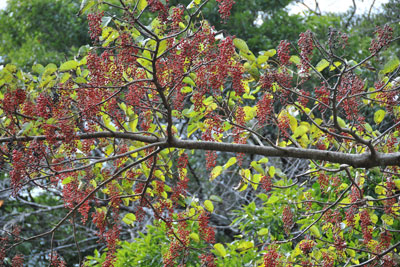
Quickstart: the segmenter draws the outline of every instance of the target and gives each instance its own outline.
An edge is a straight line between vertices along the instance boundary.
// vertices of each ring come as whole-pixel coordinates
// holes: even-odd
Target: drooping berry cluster
[[[290,234],[290,232],[292,228],[294,223],[293,218],[293,213],[290,207],[291,206],[285,206],[283,210],[282,217],[284,229],[286,233],[286,234]]]
[[[288,41],[284,40],[282,40],[279,45],[277,50],[278,58],[280,62],[282,65],[286,65],[290,64],[290,44]]]
[[[92,13],[88,14],[87,18],[88,18],[89,29],[90,37],[93,40],[98,41],[100,36],[102,32],[101,23],[102,18],[104,14],[104,12],[99,12],[101,13]]]
[[[219,12],[223,20],[227,20],[229,17],[230,16],[232,7],[235,3],[235,1],[233,0],[216,0],[219,4]]]
[[[312,32],[309,29],[305,32],[300,34],[300,37],[298,41],[298,45],[300,49],[301,68],[303,72],[308,72],[310,65],[311,56],[312,56],[314,47],[313,36]]]

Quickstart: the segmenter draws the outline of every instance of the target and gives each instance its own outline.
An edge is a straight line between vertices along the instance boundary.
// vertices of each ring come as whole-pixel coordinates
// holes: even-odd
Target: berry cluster
[[[372,239],[372,228],[370,227],[371,221],[370,215],[369,214],[367,210],[363,210],[360,214],[361,228],[362,231],[364,244],[368,244]]]
[[[235,1],[233,0],[216,0],[219,4],[219,12],[223,20],[227,20],[229,17],[231,13],[230,12],[232,8],[232,7],[235,3]]]
[[[88,14],[87,18],[88,18],[89,29],[90,37],[93,41],[94,40],[98,41],[100,36],[102,32],[101,23],[102,17],[104,16],[104,12],[99,12],[101,13],[92,13]]]
[[[313,51],[314,45],[312,32],[309,29],[305,32],[300,34],[300,37],[298,41],[298,45],[300,49],[300,53],[301,67],[303,71],[304,72],[308,72],[311,58]]]
[[[199,257],[199,258],[201,261],[201,266],[210,267],[215,267],[217,266],[215,262],[215,258],[213,254],[201,254]]]
[[[293,213],[290,207],[291,206],[285,206],[283,210],[282,217],[282,218],[284,225],[284,229],[286,233],[287,234],[289,235],[292,228],[294,224],[293,217]]]
[[[284,40],[282,40],[279,45],[277,50],[278,58],[280,62],[282,65],[286,65],[290,64],[290,44],[288,41]]]
[[[12,262],[12,266],[15,267],[23,267],[24,263],[24,258],[22,254],[17,254],[13,257]]]
[[[204,211],[199,215],[198,219],[199,223],[199,229],[200,237],[207,243],[215,243],[215,235],[214,228],[208,226],[209,222],[209,214],[205,211]]]
[[[393,28],[388,25],[386,25],[382,28],[378,26],[375,32],[376,33],[377,37],[371,41],[370,47],[369,49],[372,54],[374,54],[378,52],[383,48],[387,48],[392,38],[393,32]]]
[[[305,239],[307,240],[302,240],[299,245],[299,247],[302,251],[303,253],[308,254],[310,253],[315,245],[315,242],[312,240],[311,240]]]
[[[278,267],[282,266],[281,258],[282,256],[278,253],[276,248],[271,246],[271,247],[268,248],[266,253],[265,253],[263,258],[264,264],[264,266],[273,267]]]
[[[265,124],[270,117],[273,111],[273,97],[271,93],[266,92],[258,102],[257,105],[257,118],[260,125],[265,125]]]
[[[265,175],[261,178],[260,183],[262,188],[267,192],[271,191],[272,187],[272,180],[270,176],[269,175]]]

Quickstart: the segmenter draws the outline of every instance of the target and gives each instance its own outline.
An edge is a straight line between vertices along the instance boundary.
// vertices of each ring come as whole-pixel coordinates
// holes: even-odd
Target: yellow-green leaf
[[[194,81],[189,77],[185,77],[182,81],[182,82],[190,85],[194,87],[196,87],[196,85]]]
[[[72,177],[71,176],[67,176],[69,177],[64,178],[62,182],[63,185],[65,185],[71,182],[72,181]]]
[[[257,58],[257,63],[258,65],[262,65],[264,63],[268,61],[269,57],[264,55],[262,55]]]
[[[374,121],[376,124],[380,124],[384,118],[386,113],[384,110],[379,110],[375,112],[374,115]]]
[[[399,189],[400,189],[400,179],[396,179],[392,182],[394,182],[396,187]]]
[[[273,177],[275,175],[276,171],[275,167],[274,166],[270,166],[268,171],[268,175],[269,173],[270,177]]]
[[[95,1],[93,0],[82,0],[81,3],[79,13],[78,11],[77,16],[81,16],[79,15],[83,14],[92,7],[95,3]]]
[[[264,228],[260,229],[257,233],[259,234],[257,235],[264,236],[262,235],[267,235],[269,231],[267,228]]]
[[[302,136],[309,130],[307,126],[303,125],[300,125],[299,128],[298,126],[294,132],[294,137],[297,137]]]
[[[393,217],[389,215],[385,214],[384,213],[381,217],[382,221],[386,223],[386,224],[390,226],[393,225],[394,221]]]
[[[210,177],[210,181],[214,180],[217,177],[221,174],[223,169],[222,166],[216,166],[216,168],[215,166],[211,172]]]
[[[191,239],[198,243],[200,241],[199,236],[197,233],[192,233],[189,235]]]
[[[67,71],[76,69],[78,66],[78,62],[74,61],[75,60],[72,60],[65,62],[60,66],[59,71]]]
[[[137,7],[139,11],[142,11],[148,4],[146,0],[139,0],[138,7]]]
[[[249,50],[249,49],[245,41],[239,38],[235,38],[233,41],[233,42],[235,46],[235,47],[244,52],[248,52]]]
[[[384,68],[381,72],[381,73],[386,74],[392,72],[400,65],[400,61],[399,58],[395,57],[393,58],[385,64]]]
[[[226,163],[224,166],[224,168],[225,170],[236,163],[237,161],[236,157],[231,157]]]
[[[329,62],[325,59],[323,59],[316,65],[315,69],[316,67],[317,71],[321,72],[323,70],[327,67],[329,66]]]
[[[242,241],[239,245],[236,250],[240,252],[243,252],[248,250],[249,249],[253,248],[254,246],[253,242],[249,241]]]
[[[378,216],[374,213],[373,212],[370,216],[371,222],[374,224],[376,224],[378,220]]]
[[[254,190],[258,190],[257,189],[259,185],[259,183],[261,179],[261,175],[262,174],[259,173],[252,175],[251,181],[253,182],[251,184]]]
[[[252,167],[258,172],[262,174],[264,174],[264,170],[261,165],[254,161],[252,161],[251,164]]]
[[[272,57],[276,54],[276,50],[275,49],[271,49],[265,52],[264,53],[263,55],[265,56]]]
[[[315,237],[320,238],[321,236],[319,229],[318,230],[317,226],[313,225],[310,229],[311,232]]]
[[[295,117],[289,114],[287,114],[289,118],[289,122],[290,128],[292,131],[293,132],[295,132],[298,125],[297,121]]]
[[[133,213],[129,213],[127,214],[126,214],[122,220],[124,220],[122,221],[129,225],[134,223],[136,221],[136,217]]]
[[[204,202],[204,206],[209,212],[213,212],[214,208],[213,203],[209,200],[205,200]]]
[[[297,55],[292,55],[290,58],[290,62],[291,62],[297,65],[301,65],[300,64],[301,60],[300,62],[300,57],[296,56]]]
[[[222,257],[225,257],[226,255],[227,254],[225,249],[223,245],[219,243],[218,243],[214,245],[214,247],[218,255]]]

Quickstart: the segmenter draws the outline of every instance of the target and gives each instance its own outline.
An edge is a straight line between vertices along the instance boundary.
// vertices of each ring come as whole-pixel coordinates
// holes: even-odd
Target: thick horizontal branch
[[[116,138],[133,140],[148,143],[153,143],[163,141],[163,138],[158,138],[154,136],[147,136],[142,134],[126,132],[95,132],[91,133],[84,133],[76,135],[76,139],[83,140],[87,139],[104,138]],[[39,141],[43,141],[47,139],[45,135],[38,136],[16,136],[6,137],[0,138],[0,143],[15,142],[27,142],[36,140]],[[62,141],[65,138],[59,137],[55,139]]]
[[[215,142],[199,141],[172,139],[169,144],[165,139],[136,133],[112,132],[96,132],[92,133],[77,134],[76,139],[108,138],[115,138],[126,139],[148,143],[165,142],[165,146],[160,145],[159,148],[171,147],[187,149],[212,150],[213,151],[254,154],[270,157],[287,157],[304,159],[328,161],[328,162],[344,164],[358,168],[370,168],[378,166],[400,166],[400,152],[394,153],[383,153],[377,152],[374,156],[368,153],[356,154],[350,154],[346,153],[322,150],[288,147],[284,148],[276,148],[268,146],[262,146],[243,144],[239,144]],[[46,136],[42,135],[40,136],[31,136],[9,137],[0,138],[0,143],[11,142],[26,142],[36,140],[41,141],[46,140]],[[60,136],[59,140],[63,140]]]
[[[389,166],[400,165],[400,153],[376,153],[376,155],[372,157],[370,153],[356,154],[352,154],[337,152],[322,150],[297,148],[287,147],[288,148],[277,149],[272,147],[241,144],[210,142],[200,141],[178,140],[173,141],[172,147],[190,149],[195,149],[219,151],[262,155],[268,157],[288,157],[315,160],[322,160],[334,163],[346,164],[347,165],[358,168],[370,168],[378,166]]]

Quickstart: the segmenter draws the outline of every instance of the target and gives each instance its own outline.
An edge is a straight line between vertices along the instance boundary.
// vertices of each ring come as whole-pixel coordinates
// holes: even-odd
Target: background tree
[[[54,0],[31,0],[27,1],[15,0],[8,0],[6,8],[0,11],[0,64],[4,64],[11,63],[25,70],[29,70],[34,63],[45,65],[49,63],[59,63],[64,61],[77,53],[80,47],[89,43],[90,41],[87,29],[87,24],[86,19],[82,16],[78,18],[76,16],[80,6],[80,0],[68,0],[64,1]]]
[[[217,40],[209,24],[196,15],[206,2],[196,1],[186,9],[177,7],[170,9],[161,1],[116,1],[103,4],[116,9],[116,18],[98,11],[89,15],[89,24],[94,45],[88,55],[62,64],[35,65],[32,73],[23,73],[12,65],[5,66],[0,75],[3,142],[1,149],[3,166],[10,174],[5,176],[13,197],[37,208],[43,193],[30,196],[31,188],[36,186],[63,200],[67,209],[65,217],[55,221],[51,229],[33,236],[23,224],[20,234],[15,225],[3,229],[1,256],[15,265],[22,260],[14,248],[38,239],[50,248],[50,257],[53,264],[62,261],[53,250],[59,241],[60,226],[69,222],[80,263],[82,258],[80,243],[87,240],[77,230],[79,220],[88,233],[95,228],[99,238],[105,241],[108,253],[90,258],[88,264],[125,264],[130,261],[161,264],[145,257],[144,248],[133,258],[126,255],[125,251],[140,245],[154,247],[149,240],[155,236],[162,249],[154,254],[161,255],[164,265],[184,263],[228,266],[250,264],[276,265],[305,264],[377,263],[395,266],[398,238],[395,234],[398,211],[397,199],[398,133],[398,100],[395,96],[399,89],[396,78],[400,62],[390,59],[378,72],[367,68],[365,63],[381,54],[393,42],[398,40],[389,26],[380,27],[370,47],[370,55],[359,63],[350,60],[346,47],[347,35],[331,30],[326,44],[309,31],[301,34],[298,43],[281,42],[277,50],[271,49],[256,57],[244,41],[226,36]],[[189,163],[206,149],[205,164],[211,173],[209,179],[232,191],[247,192],[242,195],[245,206],[237,211],[233,226],[238,233],[234,240],[225,244],[211,226],[210,213],[221,205],[229,206],[223,190],[208,199],[197,199],[196,189],[189,186],[191,177],[196,184],[196,168],[192,171]],[[281,169],[268,157],[290,157],[309,160],[308,168],[293,171]],[[134,243],[117,243],[118,238],[129,239],[147,216],[155,219],[156,228],[148,227],[148,233]],[[219,1],[221,16],[227,18],[232,1]],[[148,11],[156,14],[150,25],[142,24],[141,16]],[[366,86],[365,78],[376,77],[373,87]],[[88,6],[96,11],[95,1],[87,1]],[[115,258],[118,244],[126,248],[117,253],[120,258]],[[221,153],[230,153],[227,160],[221,160]],[[45,243],[51,235],[52,244]]]

